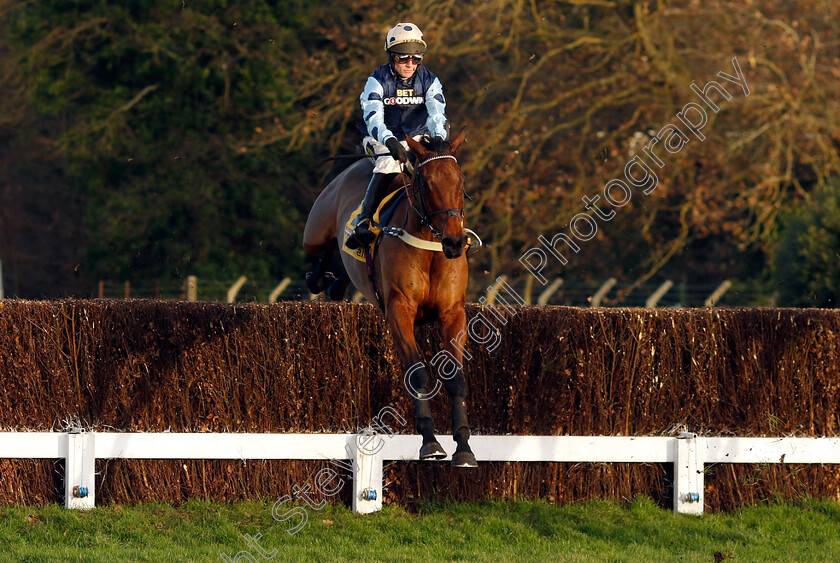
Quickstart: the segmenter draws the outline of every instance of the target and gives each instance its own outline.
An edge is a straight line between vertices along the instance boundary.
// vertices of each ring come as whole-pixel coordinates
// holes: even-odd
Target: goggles
[[[421,63],[424,56],[423,54],[416,54],[402,55],[394,54],[394,61],[400,63],[406,63],[412,60],[414,63],[419,65]]]

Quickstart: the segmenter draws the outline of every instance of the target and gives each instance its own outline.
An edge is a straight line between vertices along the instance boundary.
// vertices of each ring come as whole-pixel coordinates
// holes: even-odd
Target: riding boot
[[[380,181],[384,175],[379,173],[374,173],[366,190],[362,205],[362,209],[359,216],[359,220],[353,234],[346,240],[346,245],[349,249],[354,250],[369,245],[374,241],[376,236],[370,229],[371,220],[375,209],[377,190]]]

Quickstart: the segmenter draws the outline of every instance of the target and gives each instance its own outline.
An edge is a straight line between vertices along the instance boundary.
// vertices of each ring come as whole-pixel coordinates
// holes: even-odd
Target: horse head
[[[463,128],[451,141],[444,141],[435,147],[425,141],[418,142],[406,135],[406,140],[416,157],[415,172],[411,184],[411,205],[420,217],[421,224],[429,228],[435,237],[441,241],[444,255],[451,259],[460,257],[468,240],[463,227],[464,187],[465,178],[455,157],[459,148],[466,138]]]

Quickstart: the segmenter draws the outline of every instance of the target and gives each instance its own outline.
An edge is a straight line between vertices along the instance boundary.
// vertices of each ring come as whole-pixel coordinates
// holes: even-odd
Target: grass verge
[[[625,505],[596,501],[558,507],[538,501],[451,504],[447,503],[422,504],[413,512],[391,505],[374,515],[358,516],[343,506],[327,505],[318,511],[300,504],[297,514],[283,523],[272,518],[272,501],[229,504],[192,501],[177,507],[168,505],[104,506],[87,512],[69,511],[59,506],[0,508],[0,561],[48,562],[57,561],[111,562],[116,561],[221,561],[246,551],[257,561],[294,561],[498,561],[831,561],[840,559],[840,505],[829,501],[804,500],[798,503],[750,507],[734,513],[707,514],[700,518],[673,514],[643,497]],[[293,536],[284,531],[301,522],[304,512],[308,521]],[[258,542],[249,546],[246,534]],[[241,554],[238,562],[253,560]]]

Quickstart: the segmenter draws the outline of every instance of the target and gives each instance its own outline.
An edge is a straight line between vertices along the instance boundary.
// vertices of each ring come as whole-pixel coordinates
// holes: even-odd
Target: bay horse
[[[477,467],[476,459],[468,443],[470,433],[466,405],[467,383],[462,371],[463,353],[459,346],[466,343],[467,327],[464,303],[468,277],[468,269],[465,248],[467,240],[463,224],[464,190],[465,180],[455,156],[466,136],[463,129],[450,143],[445,141],[434,147],[427,141],[406,140],[416,159],[413,176],[399,175],[393,180],[390,191],[401,186],[406,189],[408,197],[398,204],[390,222],[416,238],[407,243],[404,238],[382,235],[372,262],[376,287],[369,281],[369,266],[340,249],[344,239],[345,226],[360,203],[372,171],[372,162],[367,158],[357,162],[338,175],[321,193],[314,204],[305,226],[303,246],[306,253],[317,258],[315,267],[306,277],[311,293],[328,292],[342,294],[349,280],[370,302],[379,304],[387,320],[405,376],[404,380],[414,403],[417,430],[422,437],[420,460],[442,460],[447,454],[436,439],[429,401],[441,387],[437,379],[433,390],[429,392],[429,377],[415,339],[415,326],[439,320],[443,345],[450,362],[442,378],[452,405],[452,434],[457,446],[451,464],[457,467]],[[332,255],[338,249],[347,275],[334,281],[326,271]],[[415,246],[431,246],[427,243],[436,243],[436,251]]]

